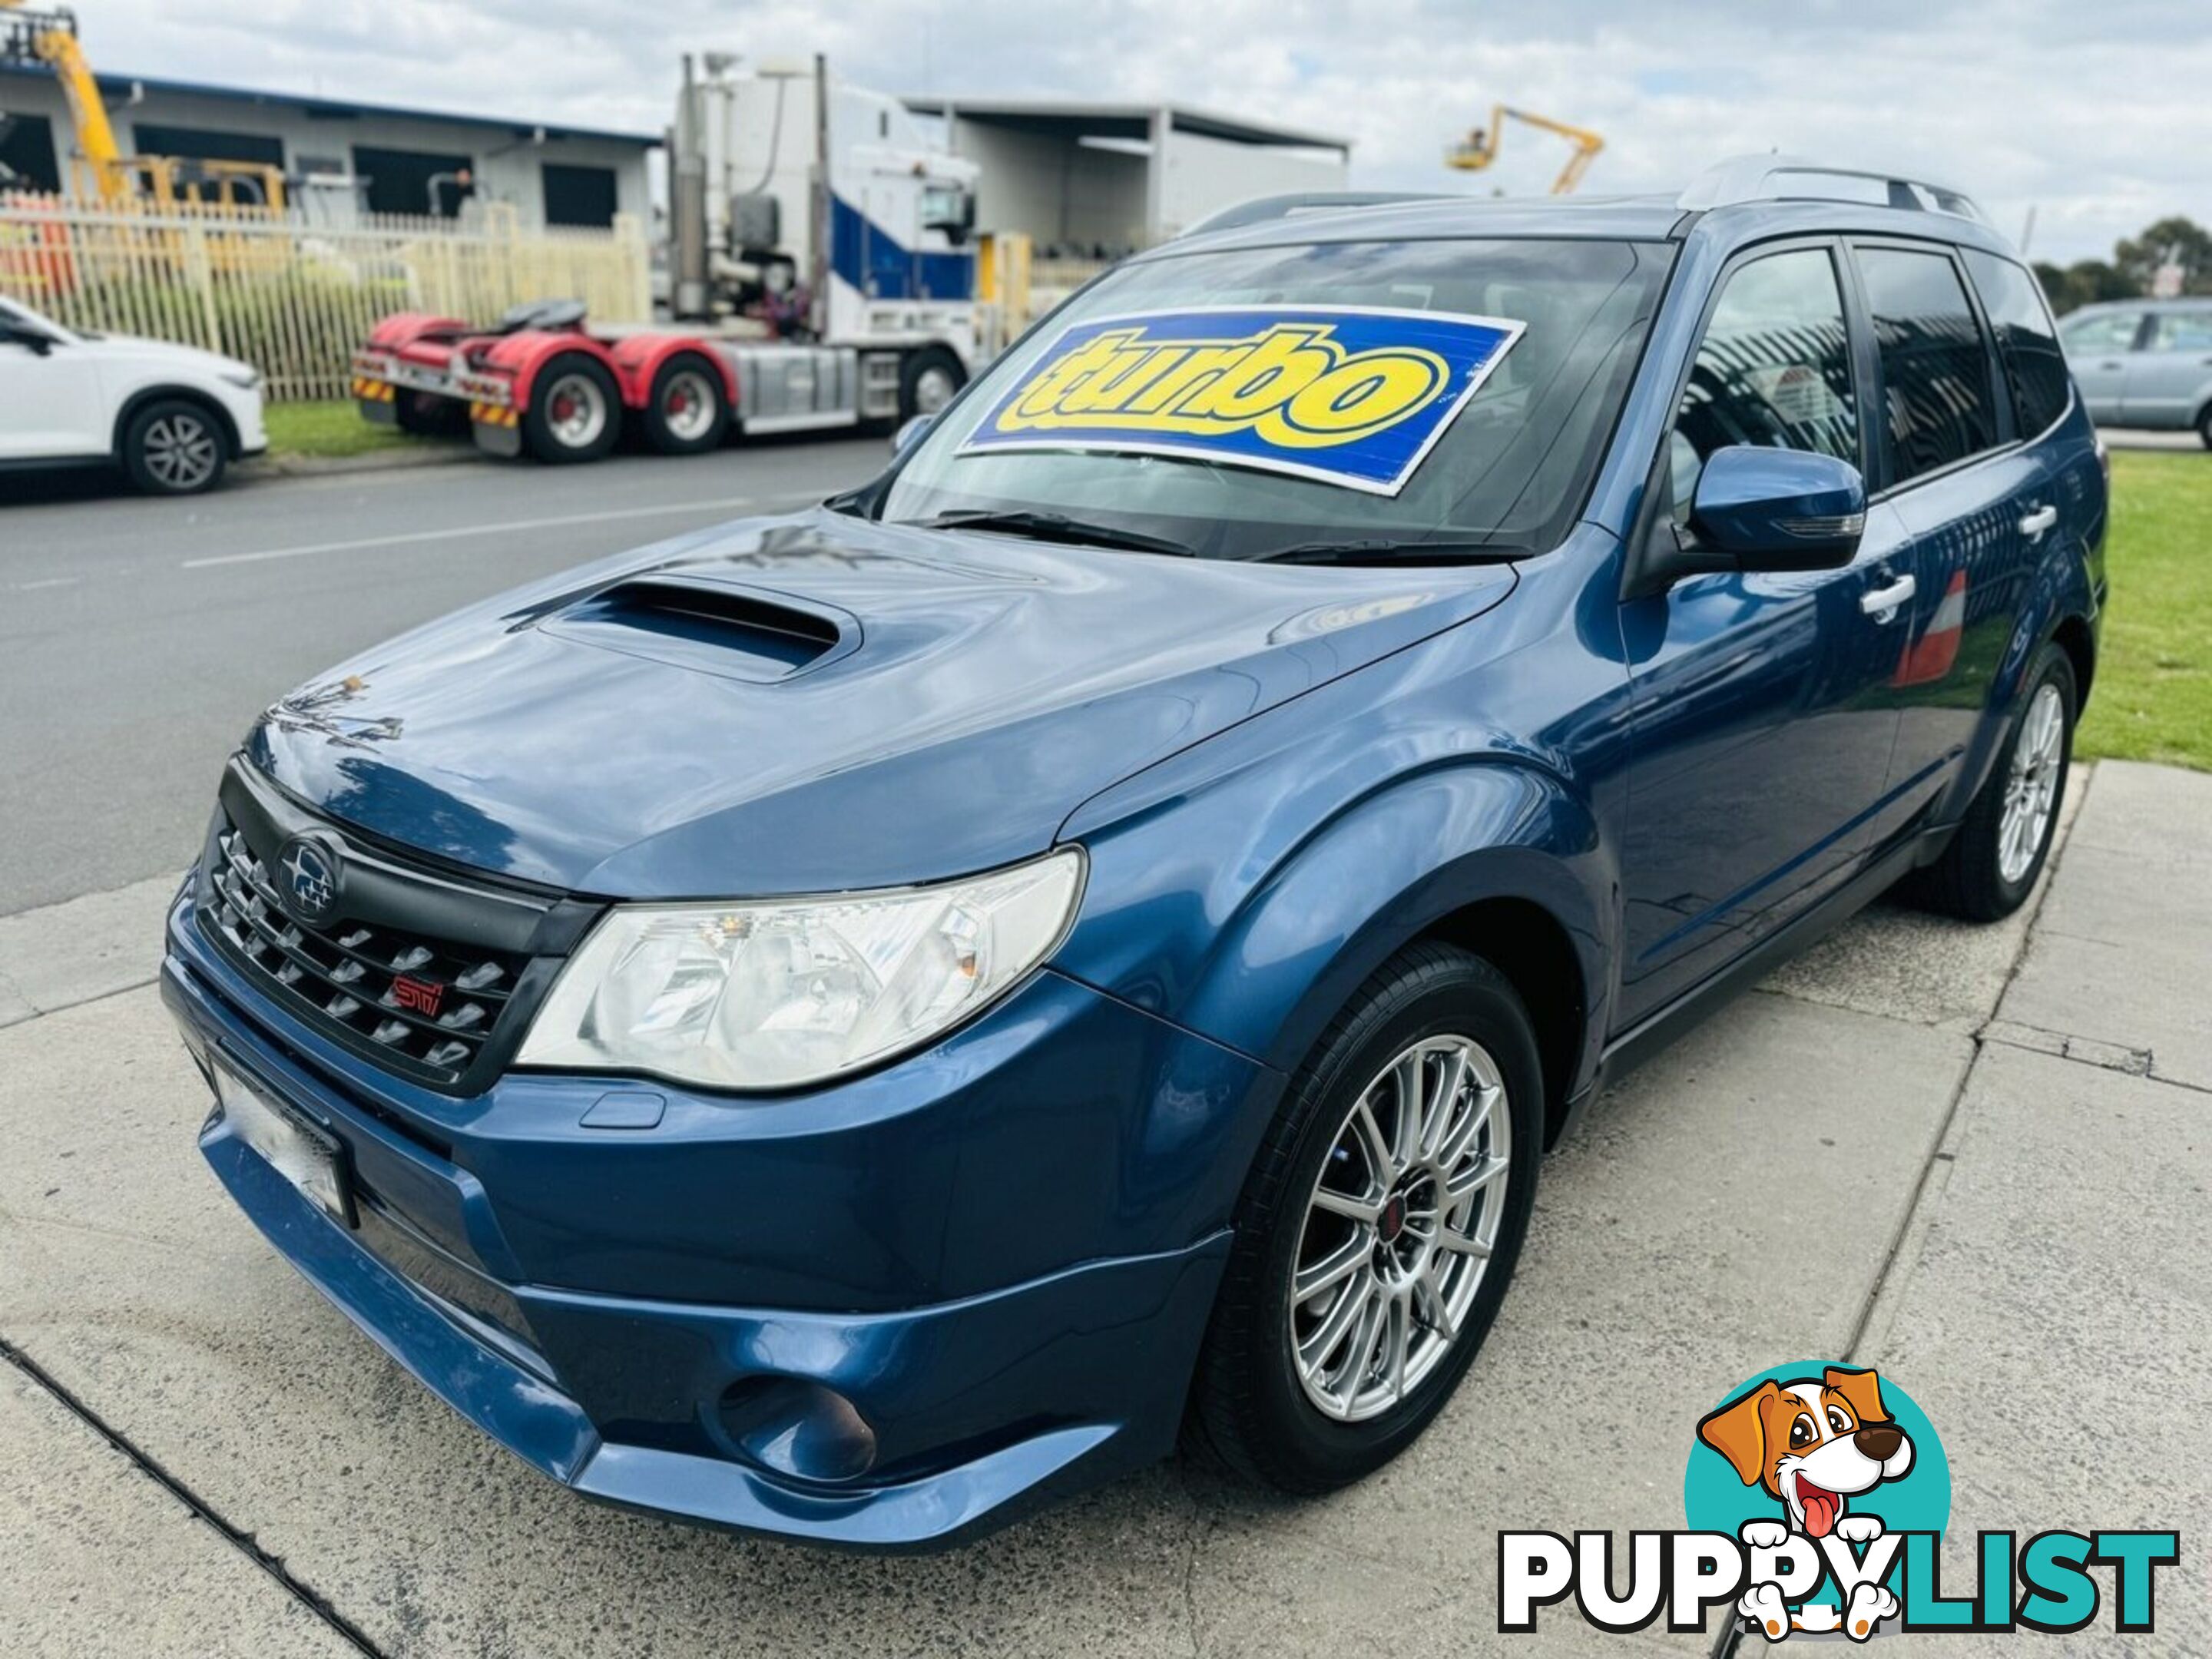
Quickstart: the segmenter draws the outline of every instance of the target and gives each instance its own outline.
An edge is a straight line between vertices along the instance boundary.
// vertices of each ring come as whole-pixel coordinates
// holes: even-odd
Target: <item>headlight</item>
[[[251,391],[259,386],[263,379],[258,372],[248,368],[218,371],[220,378],[231,385],[242,390]]]
[[[709,905],[623,905],[611,911],[562,969],[518,1054],[517,1065],[568,1069],[641,1071],[709,1087],[773,1091],[824,1081],[924,1043],[992,1002],[1049,954],[1070,924],[1084,881],[1083,854],[1071,848],[1022,866],[963,881],[864,894]]]

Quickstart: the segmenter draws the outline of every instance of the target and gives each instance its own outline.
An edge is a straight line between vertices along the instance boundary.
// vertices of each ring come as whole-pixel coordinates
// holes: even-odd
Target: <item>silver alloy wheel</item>
[[[719,394],[700,371],[685,369],[671,377],[664,391],[660,414],[667,430],[675,437],[686,442],[701,439],[711,429],[717,412]]]
[[[1468,1036],[1444,1034],[1411,1044],[1360,1092],[1340,1128],[1310,1194],[1293,1261],[1288,1338],[1292,1364],[1308,1400],[1331,1419],[1349,1422],[1368,1419],[1398,1405],[1434,1370],[1456,1341],[1488,1266],[1505,1206],[1511,1124],[1500,1072],[1490,1054]]]
[[[933,364],[923,368],[916,377],[914,390],[914,413],[919,415],[936,414],[949,403],[958,389],[952,374],[940,364]]]
[[[2065,719],[2059,687],[2047,683],[2039,687],[2023,719],[2011,754],[1999,834],[1998,862],[2000,874],[2007,884],[2019,884],[2031,869],[2042,846],[2056,802],[2063,754]]]
[[[143,457],[147,471],[167,489],[185,492],[205,484],[216,471],[220,459],[218,439],[208,422],[197,416],[180,412],[156,419],[149,428],[143,441]]]
[[[549,389],[546,400],[547,428],[563,449],[586,449],[599,438],[608,422],[609,412],[604,390],[594,379],[578,371],[562,374]]]

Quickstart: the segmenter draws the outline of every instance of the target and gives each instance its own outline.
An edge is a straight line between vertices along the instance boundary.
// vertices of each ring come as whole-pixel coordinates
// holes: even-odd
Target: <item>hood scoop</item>
[[[538,620],[541,631],[568,640],[721,678],[758,684],[777,683],[844,655],[858,646],[861,634],[857,617],[813,601],[802,605],[780,593],[720,582],[657,575],[633,578],[581,597]]]

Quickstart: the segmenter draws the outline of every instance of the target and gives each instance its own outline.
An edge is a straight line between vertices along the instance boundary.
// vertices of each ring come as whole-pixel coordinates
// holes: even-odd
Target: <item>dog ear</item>
[[[1891,1421],[1881,1398],[1877,1371],[1871,1369],[1856,1370],[1830,1367],[1823,1372],[1824,1387],[1842,1395],[1859,1423]]]
[[[1765,1442],[1762,1407],[1765,1401],[1780,1394],[1777,1384],[1770,1379],[1741,1398],[1727,1404],[1699,1421],[1698,1431],[1700,1440],[1729,1461],[1741,1481],[1747,1486],[1763,1484],[1766,1471]]]

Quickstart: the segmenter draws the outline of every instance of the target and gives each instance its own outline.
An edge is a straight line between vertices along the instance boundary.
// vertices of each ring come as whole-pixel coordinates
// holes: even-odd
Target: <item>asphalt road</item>
[[[197,849],[218,769],[256,714],[292,686],[355,651],[460,605],[544,574],[717,521],[798,504],[863,480],[884,460],[884,441],[873,438],[748,445],[690,459],[626,455],[583,470],[475,463],[299,478],[241,477],[223,491],[182,503],[137,499],[98,478],[33,483],[0,478],[0,916],[184,867]]]

